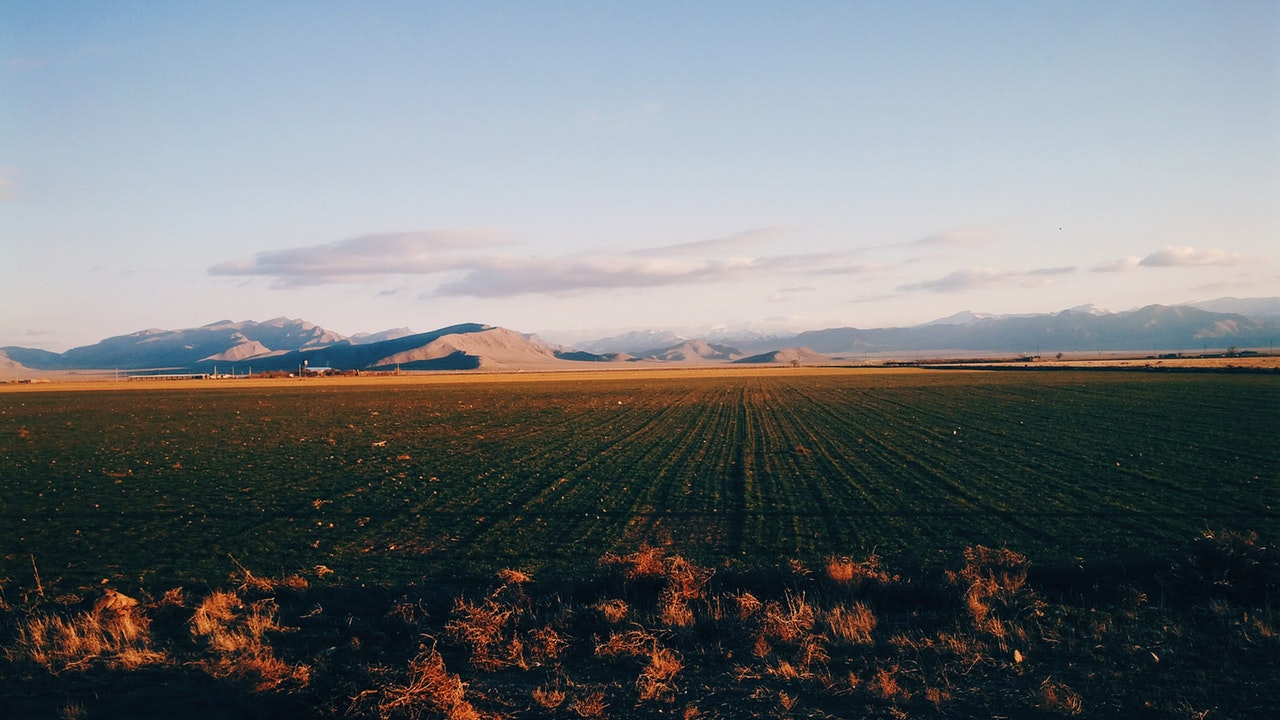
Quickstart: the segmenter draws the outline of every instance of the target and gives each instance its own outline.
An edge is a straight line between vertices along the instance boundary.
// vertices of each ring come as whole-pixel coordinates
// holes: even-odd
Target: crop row
[[[1280,520],[1280,384],[1270,377],[1085,373],[811,373],[780,371],[696,378],[638,376],[483,383],[330,385],[320,382],[273,387],[0,394],[0,578],[28,577],[38,568],[48,582],[85,583],[100,579],[213,581],[226,576],[233,557],[262,572],[286,573],[321,566],[348,580],[388,582],[430,575],[485,575],[502,566],[570,573],[606,553],[661,544],[708,563],[887,553],[934,564],[972,544],[1007,545],[1054,563],[1082,558],[1109,560],[1183,541],[1204,529],[1266,529]]]

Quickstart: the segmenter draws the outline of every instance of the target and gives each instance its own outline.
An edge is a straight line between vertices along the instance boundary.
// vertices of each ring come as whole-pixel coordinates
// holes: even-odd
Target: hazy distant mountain
[[[253,369],[291,371],[300,368],[305,360],[308,368],[332,368],[338,370],[457,370],[511,367],[552,366],[566,362],[549,347],[532,341],[518,333],[503,328],[471,323],[451,326],[437,330],[376,342],[357,344],[343,342],[324,347],[308,348],[253,361]]]
[[[474,360],[474,367],[483,368],[555,364],[559,358],[550,348],[533,342],[523,335],[503,328],[486,326],[480,329],[470,329],[464,332],[452,332],[438,336],[426,344],[388,356],[378,361],[373,367],[399,366],[405,369],[428,369],[443,361],[456,362],[464,360],[469,364]]]
[[[19,348],[6,348],[10,357],[28,367],[39,369],[106,369],[187,368],[202,362],[239,362],[264,355],[312,347],[320,347],[343,341],[342,336],[305,321],[280,317],[263,322],[223,320],[196,328],[173,330],[150,329],[105,339],[93,345],[77,347],[60,354]]]
[[[21,378],[30,376],[30,369],[10,358],[5,351],[0,350],[0,380],[5,380]]]
[[[651,359],[672,362],[732,361],[743,357],[744,353],[736,348],[718,344],[709,343],[704,340],[689,340],[674,346],[650,351],[637,356],[643,359]]]
[[[209,372],[216,366],[221,370],[296,370],[303,365],[343,370],[398,368],[408,370],[538,367],[566,367],[585,362],[640,362],[706,364],[735,362],[820,364],[843,355],[961,351],[1048,354],[1063,351],[1132,351],[1155,352],[1210,349],[1275,347],[1280,339],[1280,298],[1237,299],[1224,298],[1191,306],[1151,306],[1115,314],[1089,305],[1051,314],[994,316],[966,311],[919,326],[870,329],[847,327],[803,332],[789,337],[743,335],[749,349],[699,338],[688,339],[667,331],[634,332],[577,345],[570,351],[504,328],[472,323],[451,326],[426,333],[412,333],[403,328],[347,338],[303,320],[280,318],[264,321],[221,321],[186,330],[145,330],[58,353],[19,347],[0,348],[0,368],[7,374],[47,370],[160,370]],[[1249,313],[1212,311],[1208,307],[1238,308]]]
[[[1280,335],[1280,320],[1254,320],[1238,314],[1214,313],[1187,306],[1170,307],[1155,305],[1121,313],[1098,313],[1096,309],[1068,310],[1053,314],[1024,316],[975,316],[967,322],[936,323],[912,327],[875,329],[838,328],[800,333],[793,341],[823,353],[876,353],[902,351],[961,350],[1043,353],[1063,351],[1126,350],[1160,351],[1210,348],[1271,346]]]
[[[1213,300],[1191,303],[1186,303],[1187,306],[1218,313],[1227,313],[1243,315],[1255,319],[1280,317],[1280,297],[1260,298],[1237,298],[1227,297]]]
[[[230,372],[234,362],[242,372],[293,371],[306,368],[418,370],[553,366],[575,361],[597,361],[611,359],[588,353],[559,354],[550,346],[510,330],[479,324],[460,324],[425,333],[405,334],[398,330],[363,336],[357,342],[304,321],[279,318],[261,323],[221,321],[197,328],[171,331],[153,329],[107,339],[95,345],[76,348],[61,354],[21,348],[5,348],[3,361],[9,375],[22,369],[41,370],[107,369],[135,370],[210,371],[217,365]]]
[[[406,327],[391,329],[375,333],[358,333],[349,337],[348,340],[353,344],[367,344],[397,339],[414,335],[417,333]]]
[[[804,347],[791,347],[750,356],[733,361],[736,364],[770,364],[793,365],[819,365],[831,362],[831,358]]]
[[[635,331],[585,342],[575,343],[572,348],[596,354],[622,353],[637,355],[652,352],[654,348],[666,348],[677,345],[688,339],[670,331],[647,330],[649,331]]]
[[[779,335],[747,329],[719,328],[694,338],[668,330],[643,330],[592,340],[575,343],[571,348],[598,354],[627,354],[639,357],[654,357],[693,338],[715,345],[727,346],[742,352],[777,348],[789,335]]]
[[[780,334],[747,329],[721,328],[708,333],[703,339],[716,344],[732,346],[745,354],[749,354],[777,349],[791,338],[795,333]]]

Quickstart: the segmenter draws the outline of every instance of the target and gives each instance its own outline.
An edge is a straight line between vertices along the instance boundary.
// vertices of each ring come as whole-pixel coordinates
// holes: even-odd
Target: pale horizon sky
[[[0,343],[58,351],[150,327],[177,329],[218,321],[297,317],[347,335],[404,326],[420,331],[476,321],[560,339],[638,329],[748,327],[772,331],[913,325],[965,310],[992,313],[1052,312],[1089,303],[1113,310],[1216,298],[1280,296],[1280,2],[532,2],[0,2]]]

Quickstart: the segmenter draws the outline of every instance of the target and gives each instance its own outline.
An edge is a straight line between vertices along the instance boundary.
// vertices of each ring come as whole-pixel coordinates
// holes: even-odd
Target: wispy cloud
[[[810,286],[793,286],[780,288],[768,296],[767,300],[770,302],[785,302],[793,300],[805,294],[817,292],[817,288]]]
[[[976,247],[990,244],[999,238],[998,234],[992,231],[975,228],[953,228],[897,244],[918,247]]]
[[[953,272],[941,278],[903,285],[897,288],[902,291],[923,291],[945,293],[961,292],[999,284],[1013,283],[1026,286],[1043,284],[1053,277],[1074,273],[1077,269],[1073,266],[1065,266],[1019,271],[1002,270],[988,267],[970,268]]]
[[[1145,267],[1176,267],[1199,266],[1226,266],[1246,264],[1254,261],[1254,259],[1239,253],[1230,252],[1217,248],[1198,249],[1187,246],[1166,246],[1165,248],[1149,255],[1141,260],[1139,264]]]
[[[782,239],[790,233],[788,229],[780,227],[767,227],[738,232],[725,236],[658,247],[634,250],[631,254],[640,255],[673,255],[713,253],[741,251],[760,244]]]
[[[645,257],[624,254],[620,255],[584,255],[555,258],[504,256],[474,260],[468,263],[467,272],[462,278],[442,284],[434,294],[485,297],[508,297],[526,294],[564,294],[590,289],[642,288],[730,279],[749,269],[753,261],[749,259],[709,260],[692,260],[669,257]]]
[[[564,295],[595,289],[616,289],[714,283],[783,275],[847,274],[866,271],[852,262],[852,252],[766,254],[759,248],[788,238],[788,231],[780,228],[762,228],[705,240],[629,251],[587,252],[551,257],[492,252],[503,239],[494,232],[455,230],[414,233],[368,235],[322,245],[265,252],[216,265],[208,271],[214,275],[272,277],[276,288],[373,280],[380,277],[411,275],[451,275],[426,296],[511,297],[528,294]]]
[[[1141,266],[1142,259],[1136,256],[1130,256],[1097,265],[1091,268],[1091,272],[1102,273],[1125,272],[1136,270]]]
[[[276,287],[285,287],[363,281],[378,276],[409,274],[430,274],[465,268],[467,264],[457,251],[478,247],[488,247],[503,244],[503,239],[498,233],[482,230],[438,230],[426,232],[370,234],[327,244],[258,253],[251,258],[225,262],[208,269],[214,275],[274,277]]]
[[[1217,248],[1198,249],[1188,246],[1168,246],[1144,257],[1130,256],[1096,265],[1091,268],[1092,272],[1103,273],[1136,271],[1145,268],[1193,267],[1218,266],[1235,266],[1267,261],[1267,258],[1258,258]]]

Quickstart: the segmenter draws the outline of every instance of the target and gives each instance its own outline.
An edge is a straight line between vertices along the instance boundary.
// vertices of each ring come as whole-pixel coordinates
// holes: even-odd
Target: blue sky
[[[485,322],[563,340],[636,328],[748,327],[782,330],[917,324],[957,312],[1051,312],[1090,302],[1116,311],[1153,303],[1280,294],[1280,3],[1270,2],[508,2],[217,2],[0,2],[0,344],[62,349],[149,327],[185,328],[215,321],[300,317],[345,334],[403,326],[423,331],[458,322]]]

